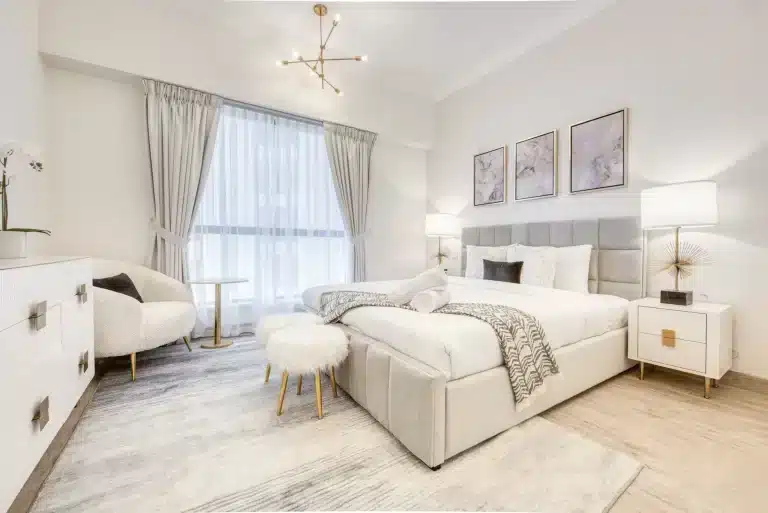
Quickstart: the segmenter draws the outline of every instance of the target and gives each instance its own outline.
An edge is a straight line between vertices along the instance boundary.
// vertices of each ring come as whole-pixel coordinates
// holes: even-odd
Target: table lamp
[[[667,270],[674,276],[675,282],[674,290],[661,290],[661,303],[680,305],[691,305],[693,296],[692,291],[679,291],[679,278],[682,273],[686,277],[691,274],[690,268],[703,262],[706,258],[706,252],[696,245],[685,242],[681,250],[679,231],[683,227],[700,227],[718,224],[717,185],[712,181],[699,181],[673,184],[646,189],[641,192],[641,224],[643,230],[674,229],[674,242],[669,251],[669,258],[663,262],[662,269]]]
[[[448,255],[442,251],[441,244],[442,237],[457,237],[461,235],[461,228],[459,220],[455,215],[449,214],[436,213],[426,215],[425,230],[427,237],[434,237],[438,238],[438,251],[437,256],[439,265],[442,265],[443,261]]]

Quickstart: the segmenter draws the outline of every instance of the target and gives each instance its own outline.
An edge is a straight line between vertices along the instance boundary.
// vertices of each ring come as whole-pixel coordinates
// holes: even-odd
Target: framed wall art
[[[506,201],[506,147],[500,147],[474,156],[474,205],[478,206],[502,203]]]
[[[626,145],[626,137],[628,112],[626,108],[596,118],[573,125],[570,129],[570,193],[577,193],[627,186]]]
[[[516,143],[515,150],[515,200],[523,200],[552,197],[557,196],[557,131],[552,131]]]

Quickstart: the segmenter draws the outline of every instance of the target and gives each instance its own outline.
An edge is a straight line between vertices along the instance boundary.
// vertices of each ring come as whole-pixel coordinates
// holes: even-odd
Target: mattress
[[[447,380],[453,380],[488,370],[504,364],[495,331],[484,322],[471,317],[434,313],[420,313],[399,308],[361,307],[349,311],[341,318],[341,322],[410,356],[434,368],[444,374]],[[448,288],[451,303],[482,303],[506,305],[527,312],[539,320],[551,346],[554,350],[627,326],[628,300],[619,297],[599,294],[584,294],[562,290],[466,278],[448,277]],[[359,290],[385,293],[395,289],[400,281],[388,281],[317,287],[307,290],[302,297],[306,306],[318,311],[321,293],[332,290]]]

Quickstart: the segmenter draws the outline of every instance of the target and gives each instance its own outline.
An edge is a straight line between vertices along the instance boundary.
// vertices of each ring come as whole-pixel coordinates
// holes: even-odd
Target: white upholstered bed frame
[[[344,326],[350,337],[350,356],[336,371],[337,382],[355,401],[365,408],[409,450],[431,468],[439,468],[445,460],[622,372],[634,364],[627,359],[627,328],[622,328],[557,349],[555,354],[562,376],[548,382],[547,390],[537,397],[530,406],[521,412],[516,411],[506,368],[502,366],[455,380],[447,380],[443,373],[354,329]],[[636,299],[642,296],[642,239],[639,218],[613,218],[470,228],[464,228],[461,246],[472,245],[499,246],[517,243],[538,246],[546,245],[561,246],[592,244],[593,252],[590,267],[590,291]]]

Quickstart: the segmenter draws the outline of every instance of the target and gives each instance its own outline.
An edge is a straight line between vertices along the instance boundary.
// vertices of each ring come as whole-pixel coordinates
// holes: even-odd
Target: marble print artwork
[[[265,346],[257,340],[238,340],[228,349],[204,351],[195,343],[190,354],[183,345],[139,353],[136,381],[131,383],[127,367],[110,370],[103,378],[92,401],[32,507],[32,513],[160,512],[164,513],[233,511],[330,510],[486,510],[605,513],[641,470],[641,465],[633,458],[589,440],[538,416],[446,462],[440,471],[432,471],[411,454],[372,417],[343,393],[333,399],[326,379],[323,383],[325,417],[319,421],[315,415],[314,380],[305,377],[302,396],[296,395],[296,378],[290,378],[282,417],[275,416],[281,369],[272,369],[271,382],[264,384]]]
[[[474,156],[474,205],[477,206],[504,202],[506,199],[506,163],[505,146],[488,152]]]
[[[554,131],[516,143],[515,188],[515,200],[521,200],[554,196],[556,192],[556,135]]]
[[[625,111],[623,110],[575,125],[571,129],[571,192],[579,192],[621,186],[626,185],[625,154]]]

